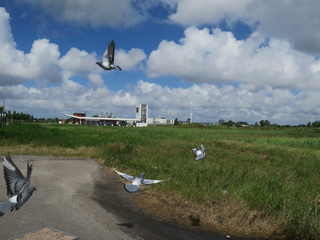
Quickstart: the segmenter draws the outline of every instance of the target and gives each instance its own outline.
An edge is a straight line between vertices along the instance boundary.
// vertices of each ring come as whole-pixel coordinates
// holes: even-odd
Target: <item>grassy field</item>
[[[215,219],[213,225],[217,230],[227,231],[221,225],[228,226],[228,231],[245,235],[249,234],[270,237],[284,236],[289,239],[320,239],[320,173],[320,130],[313,128],[290,128],[280,129],[206,127],[199,125],[159,126],[143,128],[135,128],[34,124],[12,124],[4,128],[0,128],[0,148],[3,155],[7,153],[16,154],[58,155],[90,157],[104,160],[106,166],[113,167],[130,174],[138,174],[145,172],[147,178],[164,179],[171,177],[170,181],[153,186],[156,191],[184,201],[195,208],[204,210],[198,213],[204,224],[206,214],[208,219]],[[205,145],[207,156],[203,161],[195,161],[191,150],[201,144]],[[255,228],[253,232],[243,228]],[[179,206],[175,203],[173,207]]]

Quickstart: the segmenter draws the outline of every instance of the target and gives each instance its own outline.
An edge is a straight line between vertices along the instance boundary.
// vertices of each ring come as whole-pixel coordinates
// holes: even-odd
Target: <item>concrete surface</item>
[[[49,227],[78,236],[83,240],[113,240],[150,239],[156,240],[171,239],[210,239],[217,240],[227,238],[210,233],[197,233],[166,224],[143,213],[132,204],[132,195],[124,191],[118,176],[106,172],[101,165],[94,160],[74,158],[29,156],[17,156],[11,155],[12,159],[25,175],[27,162],[33,163],[33,170],[30,184],[39,188],[20,210],[11,212],[0,218],[1,229],[0,234],[0,240],[11,239],[42,228]],[[2,170],[0,173],[0,202],[7,200],[5,183]]]

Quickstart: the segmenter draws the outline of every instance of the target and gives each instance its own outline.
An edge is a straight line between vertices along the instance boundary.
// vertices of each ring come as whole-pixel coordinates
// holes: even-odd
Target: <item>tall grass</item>
[[[61,149],[73,149],[73,155],[79,149],[87,149],[87,153],[92,157],[104,159],[106,165],[117,168],[131,174],[138,174],[145,172],[148,178],[162,179],[171,177],[170,181],[154,186],[165,191],[178,193],[190,200],[200,203],[211,201],[219,202],[225,198],[222,190],[226,190],[230,199],[244,201],[250,209],[260,211],[276,218],[284,225],[283,230],[290,239],[320,239],[320,196],[319,192],[320,186],[320,141],[318,129],[269,129],[245,128],[233,129],[209,127],[185,126],[158,126],[143,128],[102,127],[92,126],[56,125],[27,124],[13,124],[0,129],[0,144],[16,150],[15,146],[24,145],[35,149],[43,147]],[[191,149],[201,144],[205,145],[207,156],[203,161],[195,161]]]

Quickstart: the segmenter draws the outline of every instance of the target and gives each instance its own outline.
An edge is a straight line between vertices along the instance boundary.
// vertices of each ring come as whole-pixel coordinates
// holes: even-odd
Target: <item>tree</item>
[[[175,118],[174,123],[174,125],[178,125],[179,124],[178,119],[179,118]]]
[[[270,121],[266,120],[261,120],[260,122],[260,126],[263,127],[269,127],[270,125]]]
[[[231,120],[229,120],[226,124],[226,126],[230,127],[235,125],[235,123]]]

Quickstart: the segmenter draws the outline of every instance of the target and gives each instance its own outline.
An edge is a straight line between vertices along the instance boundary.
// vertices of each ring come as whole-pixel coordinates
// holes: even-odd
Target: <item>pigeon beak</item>
[[[35,192],[36,191],[39,189],[35,188]]]

